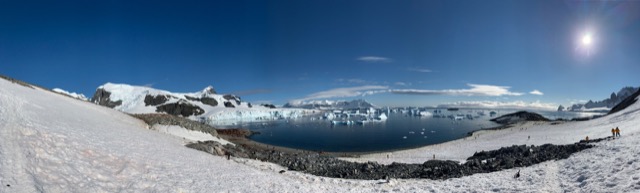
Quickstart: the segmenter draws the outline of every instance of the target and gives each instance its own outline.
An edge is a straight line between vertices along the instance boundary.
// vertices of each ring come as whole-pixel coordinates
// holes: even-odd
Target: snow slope
[[[318,177],[291,171],[279,174],[283,168],[273,164],[250,160],[233,158],[228,160],[184,147],[181,140],[176,137],[149,130],[143,122],[115,110],[52,93],[45,90],[28,88],[0,79],[0,157],[0,192],[334,192],[546,192],[640,192],[640,127],[640,104],[635,104],[620,112],[593,121],[568,123],[558,125],[538,124],[521,125],[527,130],[482,131],[476,140],[460,140],[429,147],[392,153],[390,160],[420,163],[420,156],[429,155],[421,161],[428,160],[434,150],[437,158],[450,158],[460,160],[480,149],[492,149],[513,144],[571,143],[588,135],[592,138],[609,136],[611,127],[620,126],[623,138],[599,143],[597,147],[577,153],[565,160],[551,161],[525,168],[514,169],[447,180],[426,180],[418,179],[378,181],[347,180]],[[387,162],[385,154],[375,154],[362,157],[359,161],[372,160]],[[521,169],[521,177],[517,179],[512,178],[517,169]],[[532,140],[525,140],[530,135]]]
[[[204,110],[204,114],[192,116],[188,117],[193,120],[203,120],[214,125],[239,122],[240,121],[258,121],[295,118],[313,113],[313,111],[301,109],[289,108],[284,108],[274,109],[258,105],[252,105],[246,102],[240,101],[239,97],[228,95],[224,95],[216,94],[211,86],[207,87],[201,91],[190,93],[173,93],[168,91],[139,86],[135,86],[123,84],[106,83],[98,88],[110,92],[110,101],[116,101],[121,100],[122,104],[113,108],[121,111],[134,114],[139,113],[156,113],[156,106],[144,104],[146,95],[153,96],[170,96],[167,101],[161,104],[180,103],[187,103],[198,107]],[[214,106],[206,104],[200,101],[189,100],[187,97],[198,98],[210,98],[215,100],[218,104]],[[224,102],[228,102],[234,106],[233,108],[229,107],[225,107]]]
[[[161,133],[172,135],[179,138],[183,140],[184,144],[192,143],[200,141],[215,141],[223,145],[230,144],[234,144],[216,136],[215,137],[210,134],[199,131],[189,130],[181,126],[173,125],[165,125],[155,124],[149,129],[157,131]]]

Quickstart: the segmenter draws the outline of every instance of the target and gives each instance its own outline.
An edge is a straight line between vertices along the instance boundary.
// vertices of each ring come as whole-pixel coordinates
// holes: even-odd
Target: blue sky
[[[108,82],[145,85],[160,89],[183,92],[197,91],[211,84],[219,93],[235,93],[250,101],[283,104],[288,101],[363,98],[381,106],[421,106],[453,103],[462,104],[492,103],[498,105],[551,106],[589,99],[602,99],[624,86],[639,86],[640,58],[640,7],[639,1],[495,1],[328,1],[152,1],[69,1],[59,2],[43,1],[0,1],[0,73],[49,88],[57,87],[91,96],[98,86]]]

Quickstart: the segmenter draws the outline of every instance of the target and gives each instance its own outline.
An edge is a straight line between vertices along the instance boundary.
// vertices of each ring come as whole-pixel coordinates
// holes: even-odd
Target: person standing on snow
[[[615,130],[615,134],[617,137],[621,137],[620,132],[620,130],[617,126]]]
[[[615,131],[615,128],[612,128],[611,130],[612,136],[614,139],[616,135]]]

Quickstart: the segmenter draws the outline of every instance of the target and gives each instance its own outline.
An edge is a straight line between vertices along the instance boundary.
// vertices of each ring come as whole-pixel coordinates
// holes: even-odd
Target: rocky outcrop
[[[215,128],[206,124],[181,117],[171,115],[167,114],[134,114],[130,116],[132,116],[142,120],[150,126],[158,124],[163,125],[175,125],[183,127],[189,130],[199,131],[210,134],[213,136],[217,136],[218,134]]]
[[[383,165],[373,162],[361,163],[349,162],[315,152],[292,153],[241,145],[232,146],[227,144],[222,151],[232,156],[266,161],[278,164],[292,170],[299,171],[319,176],[338,178],[373,180],[395,178],[413,178],[442,179],[455,178],[480,173],[485,173],[518,167],[524,167],[550,160],[565,159],[572,154],[585,149],[593,147],[593,145],[586,143],[576,143],[568,145],[557,145],[547,144],[540,146],[525,146],[525,145],[506,147],[496,150],[477,153],[467,159],[465,164],[447,160],[430,160],[420,164],[393,163],[389,165]],[[186,146],[216,155],[216,149],[221,146],[215,142],[210,141],[191,144]]]
[[[216,100],[212,98],[204,97],[205,98],[201,98],[201,102],[204,104],[209,105],[214,107],[218,105],[218,104],[217,100]]]
[[[145,106],[156,106],[162,104],[163,104],[168,101],[171,96],[165,95],[160,95],[154,96],[150,95],[146,95],[144,100]]]
[[[501,124],[512,124],[520,122],[529,121],[551,121],[539,114],[531,112],[524,111],[520,111],[518,112],[504,115],[490,120],[491,121]]]
[[[16,84],[29,88],[34,89],[34,87],[30,84],[23,81],[12,78],[7,76],[1,75],[0,74],[0,78],[2,78]]]
[[[235,107],[232,103],[227,101],[228,102],[224,102],[224,106],[228,108],[235,108]]]
[[[171,103],[159,106],[156,107],[156,112],[164,112],[173,115],[186,117],[194,115],[200,115],[204,113],[205,111],[201,108],[195,105],[181,101],[179,101],[175,103]]]
[[[193,97],[192,97],[185,95],[185,98],[192,101],[198,101],[203,103],[204,104],[215,107],[216,106],[218,105],[218,101],[212,98],[206,97],[199,98]]]
[[[271,104],[262,104],[260,105],[268,108],[274,109],[277,107],[275,105]]]
[[[241,104],[241,100],[240,97],[233,95],[226,94],[228,95],[223,95],[223,98],[227,100],[234,100],[238,106],[239,105]]]
[[[122,104],[122,100],[115,101],[111,101],[110,97],[111,93],[101,88],[98,88],[91,99],[91,102],[102,106],[106,106],[112,108],[113,108]]]

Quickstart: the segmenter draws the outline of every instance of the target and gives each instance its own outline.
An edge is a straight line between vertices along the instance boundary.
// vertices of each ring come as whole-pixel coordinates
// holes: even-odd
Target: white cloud
[[[375,56],[363,56],[358,58],[357,59],[357,60],[367,62],[373,62],[371,63],[380,62],[391,62],[391,60],[390,58]]]
[[[303,101],[321,99],[348,97],[363,96],[387,92],[388,86],[366,85],[367,86],[350,87],[340,88],[336,88],[324,91],[322,91],[310,94],[303,98],[291,100],[290,102],[295,103],[299,103]]]
[[[456,102],[438,105],[439,108],[448,108],[452,107],[461,108],[478,108],[501,109],[527,109],[548,110],[556,110],[558,106],[557,104],[549,103],[545,103],[538,101],[533,102],[515,101],[504,102],[498,101],[460,101]]]
[[[409,89],[394,89],[389,91],[396,94],[406,94],[429,95],[444,95],[467,96],[520,96],[524,93],[511,92],[508,86],[481,85],[477,84],[466,84],[472,88],[468,89],[457,89],[435,90],[431,90]]]
[[[588,100],[580,99],[567,99],[571,105],[576,104],[583,104],[588,102]]]
[[[426,73],[432,72],[433,71],[429,69],[419,68],[408,68],[409,71],[419,72]]]
[[[412,84],[410,83],[400,82],[396,82],[393,84],[400,86],[409,86]]]
[[[366,80],[360,79],[339,79],[340,82],[345,82],[349,83],[362,84],[367,82]]]
[[[545,94],[538,90],[534,90],[530,92],[530,94],[535,95],[543,95]]]

